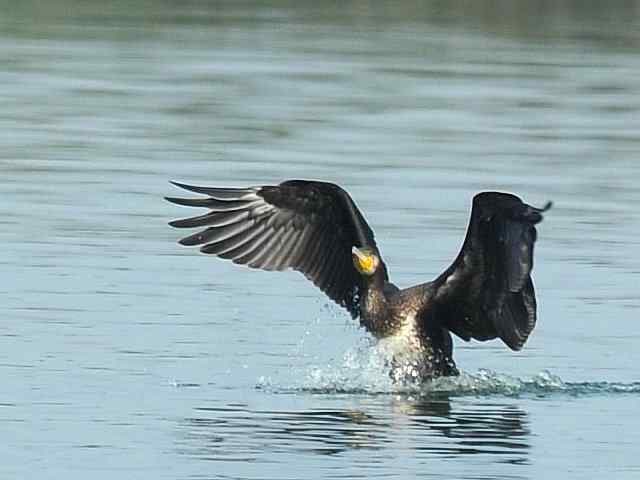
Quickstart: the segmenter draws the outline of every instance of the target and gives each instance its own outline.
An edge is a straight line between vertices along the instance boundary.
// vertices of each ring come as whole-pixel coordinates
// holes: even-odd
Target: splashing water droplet
[[[546,370],[528,378],[520,378],[480,368],[476,373],[461,372],[459,376],[451,377],[441,377],[424,381],[409,356],[405,359],[399,377],[397,373],[398,364],[394,364],[394,349],[382,342],[372,345],[363,343],[347,350],[342,357],[323,366],[308,366],[303,369],[294,369],[290,371],[291,378],[285,382],[275,382],[270,378],[260,377],[255,387],[274,392],[340,393],[357,394],[392,394],[437,396],[441,395],[452,396],[474,395],[490,396],[494,395],[509,396],[531,395],[544,396],[555,394],[579,395],[616,393],[629,394],[640,394],[640,382],[628,383],[594,382],[571,383],[565,382],[558,376]]]

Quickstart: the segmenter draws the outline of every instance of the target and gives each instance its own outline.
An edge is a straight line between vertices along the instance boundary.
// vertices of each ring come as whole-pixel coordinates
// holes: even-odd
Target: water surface
[[[640,475],[638,403],[640,399],[639,244],[640,226],[640,3],[532,2],[522,5],[509,2],[341,2],[68,2],[0,3],[0,280],[0,370],[1,478],[36,478],[271,479],[326,478],[576,479],[599,476],[633,479]],[[423,388],[399,388],[390,383],[377,349],[363,331],[296,273],[274,274],[250,271],[180,248],[166,222],[186,213],[161,198],[176,192],[166,180],[235,186],[269,183],[297,177],[337,181],[350,191],[373,227],[393,279],[403,287],[434,277],[453,259],[464,235],[471,196],[481,189],[514,191],[533,204],[556,203],[540,226],[534,275],[539,299],[539,325],[524,350],[515,354],[499,343],[456,342],[456,358],[464,377]]]

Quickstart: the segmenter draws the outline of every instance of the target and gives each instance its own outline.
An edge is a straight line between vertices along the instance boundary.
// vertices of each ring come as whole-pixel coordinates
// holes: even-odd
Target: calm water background
[[[640,402],[640,2],[622,2],[378,2],[51,2],[0,2],[0,432],[0,478],[187,479],[403,478],[508,479],[640,478]],[[176,193],[166,180],[231,186],[269,183],[297,177],[340,182],[351,192],[374,228],[394,280],[403,287],[434,277],[452,260],[464,235],[471,196],[481,189],[513,190],[537,206],[552,198],[556,205],[541,225],[535,276],[539,299],[539,326],[522,353],[509,352],[501,343],[456,343],[458,365],[467,373],[443,393],[398,390],[390,384],[367,335],[296,273],[274,274],[248,271],[179,247],[167,221],[190,212],[163,202],[162,196]]]

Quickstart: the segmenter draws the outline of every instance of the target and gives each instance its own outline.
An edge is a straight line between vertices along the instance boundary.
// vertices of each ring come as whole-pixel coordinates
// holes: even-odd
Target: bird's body
[[[394,374],[399,380],[406,375],[423,378],[458,374],[452,356],[453,346],[451,332],[463,339],[487,340],[499,337],[512,349],[520,350],[536,324],[536,299],[530,275],[533,264],[533,248],[536,237],[535,224],[542,220],[542,214],[550,205],[542,209],[529,206],[514,195],[496,192],[484,192],[475,196],[466,237],[460,252],[452,264],[433,281],[401,290],[389,281],[388,272],[376,244],[373,232],[349,195],[336,184],[315,181],[291,180],[278,185],[243,188],[210,188],[176,184],[181,187],[208,196],[194,199],[168,198],[172,203],[209,208],[209,212],[200,216],[174,221],[171,225],[180,228],[207,227],[179,241],[184,245],[201,245],[201,251],[256,268],[268,270],[294,269],[300,271],[339,305],[345,308],[375,337],[396,339],[402,345],[394,360]]]

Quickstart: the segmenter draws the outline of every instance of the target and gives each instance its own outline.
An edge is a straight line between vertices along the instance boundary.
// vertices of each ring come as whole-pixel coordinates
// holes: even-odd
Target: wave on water
[[[571,396],[601,394],[640,394],[640,382],[565,382],[558,376],[546,370],[530,377],[522,378],[483,369],[474,373],[462,372],[458,377],[443,377],[430,380],[397,383],[393,381],[390,374],[390,351],[377,345],[348,350],[340,361],[321,366],[313,366],[291,371],[292,377],[285,384],[263,377],[258,380],[257,388],[277,393],[348,394],[402,394],[432,396],[533,396],[540,397],[558,394]]]

